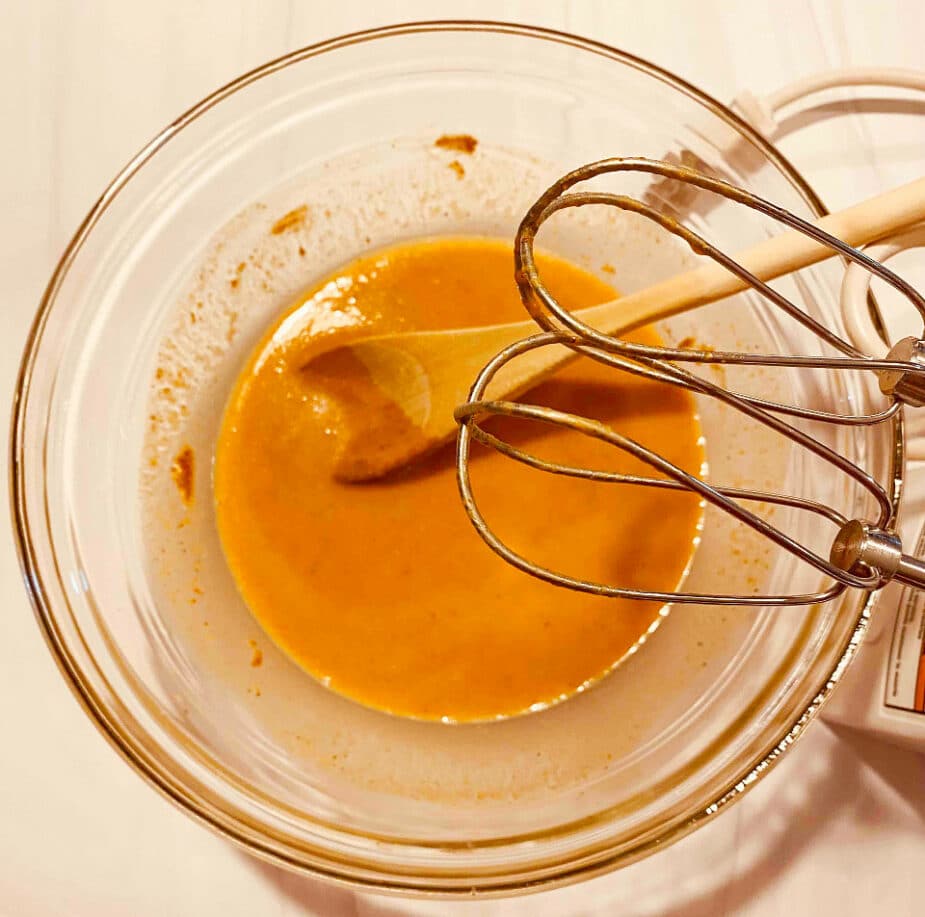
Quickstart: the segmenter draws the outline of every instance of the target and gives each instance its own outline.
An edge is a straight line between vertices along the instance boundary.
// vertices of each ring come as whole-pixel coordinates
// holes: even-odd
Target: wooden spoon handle
[[[574,313],[585,323],[607,334],[622,334],[642,326],[718,300],[746,289],[747,284],[716,262],[710,260],[698,268],[672,277],[635,293]],[[815,225],[853,246],[866,244],[925,220],[925,177],[815,221]],[[799,231],[790,230],[759,243],[735,256],[735,260],[760,279],[766,281],[811,265],[834,255],[834,250]],[[495,399],[514,397],[560,368],[576,355],[568,348],[556,346],[531,352],[502,368],[489,387],[487,396]],[[510,342],[521,336],[516,326],[509,326]]]
[[[699,267],[614,301],[578,313],[584,322],[606,333],[624,332],[742,291],[747,285],[720,265],[711,260]],[[855,247],[870,243],[925,219],[925,177],[815,221],[815,225]],[[735,260],[760,279],[766,281],[811,265],[834,255],[833,250],[797,230],[791,230],[757,244],[736,256]]]

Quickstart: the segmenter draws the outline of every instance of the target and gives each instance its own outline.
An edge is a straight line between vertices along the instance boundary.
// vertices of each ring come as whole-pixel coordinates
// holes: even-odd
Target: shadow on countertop
[[[882,809],[870,790],[871,780],[879,780],[906,801],[914,833],[925,830],[925,757],[848,730],[829,730],[817,724],[812,730],[817,737],[801,743],[748,798],[712,823],[655,856],[620,871],[576,886],[509,900],[432,901],[373,896],[289,872],[244,855],[244,860],[261,880],[276,887],[285,906],[282,915],[318,915],[322,917],[407,917],[411,915],[510,915],[514,917],[713,917],[738,914],[770,887],[810,850],[828,825],[839,818],[847,818],[861,830],[882,824]]]

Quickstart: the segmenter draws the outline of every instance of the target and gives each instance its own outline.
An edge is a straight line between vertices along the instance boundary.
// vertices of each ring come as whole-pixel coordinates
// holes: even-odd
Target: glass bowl
[[[245,75],[182,115],[129,163],[85,219],[54,272],[28,341],[17,392],[12,438],[13,507],[22,563],[40,624],[65,677],[92,719],[132,766],[179,807],[247,849],[275,863],[363,886],[423,893],[505,894],[566,882],[630,863],[690,831],[740,797],[793,742],[837,681],[864,631],[869,596],[854,592],[827,606],[783,609],[677,608],[649,642],[597,686],[552,709],[504,721],[460,726],[408,721],[363,708],[319,686],[265,640],[235,590],[218,546],[210,494],[210,455],[228,388],[263,329],[295,296],[335,266],[373,247],[420,235],[479,233],[512,237],[518,218],[554,177],[582,162],[615,154],[691,159],[805,216],[821,213],[820,201],[781,155],[723,106],[672,75],[626,53],[565,34],[499,23],[415,23],[351,35],[293,53]],[[774,436],[702,403],[710,473],[733,483],[802,491],[852,512],[863,497]],[[542,243],[596,271],[615,269],[616,286],[629,292],[690,264],[692,256],[631,215],[590,208],[551,223]],[[687,583],[690,589],[815,587],[814,576],[709,511]],[[751,295],[744,295],[660,326],[669,342],[693,336],[717,344],[816,353],[820,344],[802,330],[784,325]],[[665,197],[722,247],[736,250],[776,230],[767,220],[724,203],[672,200],[668,189],[621,177],[620,190]],[[858,408],[874,397],[864,380],[834,380],[750,369],[730,379],[740,388]],[[836,445],[899,490],[900,429],[835,434]],[[786,281],[815,315],[837,327],[839,268],[828,263]],[[170,475],[171,457],[185,444],[197,455],[194,504],[183,506]],[[436,147],[442,134],[470,134],[479,141],[472,155]],[[812,524],[782,510],[781,524],[812,540]],[[263,664],[254,668],[253,643],[262,648]]]

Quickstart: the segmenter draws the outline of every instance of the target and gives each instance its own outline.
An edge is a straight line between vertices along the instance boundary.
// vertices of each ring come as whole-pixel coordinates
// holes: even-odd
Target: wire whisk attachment
[[[889,487],[807,428],[856,428],[888,423],[901,425],[903,404],[919,406],[925,403],[925,343],[919,338],[904,338],[881,359],[868,356],[746,267],[675,218],[636,198],[598,190],[570,190],[577,184],[609,173],[641,172],[692,185],[770,217],[819,244],[819,260],[834,253],[891,285],[914,307],[925,325],[925,299],[906,281],[846,241],[772,203],[734,185],[683,166],[640,158],[616,158],[585,165],[560,178],[528,209],[515,238],[515,275],[522,300],[540,331],[503,349],[478,374],[465,404],[458,406],[457,478],[463,505],[478,534],[498,556],[528,574],[556,585],[597,595],[666,602],[720,605],[803,605],[833,600],[848,588],[877,589],[892,579],[925,588],[925,563],[903,553],[895,524]],[[540,566],[508,547],[495,533],[479,509],[470,478],[469,461],[473,440],[536,470],[615,486],[630,485],[686,491],[755,531],[820,574],[824,585],[810,592],[747,594],[649,591],[581,579]],[[751,288],[781,315],[790,316],[834,354],[764,353],[644,345],[600,332],[565,310],[542,282],[534,257],[534,241],[540,226],[554,214],[571,208],[604,204],[645,217],[687,243],[696,254],[707,257],[739,281],[738,289]],[[721,485],[686,471],[652,450],[597,420],[530,403],[486,399],[486,390],[501,367],[532,350],[562,345],[584,358],[657,383],[683,388],[699,397],[714,400],[741,417],[761,424],[822,462],[868,496],[873,508],[868,519],[852,519],[832,506],[808,496]],[[840,412],[818,404],[785,403],[726,388],[693,371],[696,365],[711,364],[875,373],[884,397],[884,408],[860,413]],[[497,415],[556,426],[591,437],[634,457],[655,472],[651,475],[625,474],[555,463],[505,441],[483,425]],[[829,556],[791,536],[758,512],[758,505],[788,507],[832,528]],[[858,237],[878,238],[875,226]],[[699,295],[692,289],[684,307]]]

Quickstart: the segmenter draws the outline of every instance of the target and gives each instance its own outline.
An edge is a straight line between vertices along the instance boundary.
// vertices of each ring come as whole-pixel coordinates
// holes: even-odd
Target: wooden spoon
[[[344,430],[340,430],[341,447],[333,474],[340,480],[358,482],[382,477],[451,438],[456,430],[453,409],[467,399],[469,388],[480,369],[503,347],[539,330],[531,320],[523,322],[467,329],[390,334],[352,341],[349,345],[320,355],[325,361],[338,356],[339,373],[347,366],[350,379],[341,380],[373,391],[376,409],[350,410]],[[713,261],[633,294],[574,313],[585,323],[607,334],[622,334],[649,323],[710,303],[746,289],[746,284]],[[866,244],[925,219],[925,177],[816,221],[816,225],[853,246]],[[751,247],[734,259],[759,278],[766,281],[831,257],[835,252],[798,231],[788,231]],[[516,397],[576,357],[574,352],[562,346],[537,349],[502,367],[486,394],[495,399]],[[362,406],[363,396],[353,400]]]

